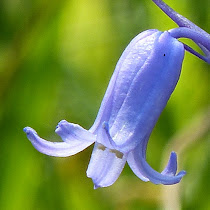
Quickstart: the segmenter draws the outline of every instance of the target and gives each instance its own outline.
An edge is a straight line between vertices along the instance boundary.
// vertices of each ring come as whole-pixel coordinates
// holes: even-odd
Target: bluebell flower
[[[73,155],[83,150],[92,144],[95,143],[90,162],[87,171],[87,176],[93,179],[95,188],[110,186],[116,181],[124,167],[126,161],[135,174],[143,181],[150,181],[156,184],[161,184],[170,185],[180,182],[186,171],[181,171],[177,174],[177,157],[175,152],[171,153],[168,163],[164,170],[160,173],[151,168],[146,159],[146,150],[148,141],[152,131],[160,115],[167,103],[178,82],[184,57],[185,50],[187,50],[205,61],[209,62],[209,37],[207,33],[182,24],[179,28],[168,31],[162,32],[155,29],[145,31],[136,36],[125,49],[117,64],[103,99],[96,119],[91,128],[87,130],[78,125],[62,120],[56,128],[55,132],[62,138],[63,142],[53,142],[47,141],[39,137],[35,130],[29,127],[24,128],[28,138],[36,149],[42,153],[52,156],[63,157]],[[186,37],[192,40],[199,45],[206,55],[201,55],[186,45],[176,39],[181,37]],[[166,11],[172,9],[165,6]],[[161,7],[163,1],[154,1],[159,2]]]

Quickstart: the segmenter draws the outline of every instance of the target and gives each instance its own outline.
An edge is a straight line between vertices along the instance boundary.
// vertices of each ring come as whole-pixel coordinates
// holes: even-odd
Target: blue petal
[[[95,189],[99,187],[106,187],[111,185],[116,181],[124,167],[126,161],[127,155],[120,153],[119,151],[111,150],[98,143],[96,143],[93,151],[89,165],[87,171],[87,176],[93,180],[94,186]]]
[[[72,142],[72,139],[77,139],[77,140],[82,142],[85,141],[94,142],[96,140],[94,135],[90,132],[83,128],[79,125],[78,124],[70,123],[65,120],[63,120],[58,123],[58,124],[55,131],[62,139],[64,141],[68,143],[68,142]]]
[[[146,182],[150,180],[145,176],[143,175],[141,169],[138,165],[132,154],[128,154],[128,156],[127,161],[130,167],[137,177],[139,177],[141,180]]]
[[[160,173],[166,175],[171,175],[175,176],[175,175],[177,171],[177,156],[175,152],[171,152],[171,154],[167,165],[163,171]]]
[[[151,168],[147,162],[144,156],[144,149],[142,144],[140,144],[137,148],[129,153],[128,157],[129,161],[131,159],[133,160],[135,165],[134,172],[138,177],[138,172],[155,184],[161,184],[170,185],[178,183],[186,173],[185,171],[182,171],[175,175],[176,167],[176,154],[174,153],[172,153],[168,164],[164,171],[161,173],[158,172]],[[133,169],[132,166],[131,164],[131,169]]]
[[[101,144],[108,148],[113,149],[114,149],[115,145],[110,135],[109,130],[109,126],[107,122],[103,122],[101,126],[101,128],[100,126],[97,133],[96,142]]]
[[[76,125],[69,125],[69,127],[72,130],[64,129],[60,124],[55,131],[67,142],[53,142],[47,141],[39,137],[36,131],[30,127],[26,127],[25,126],[24,131],[27,135],[28,138],[36,149],[40,152],[47,155],[59,157],[65,157],[73,155],[83,150],[92,144],[95,140],[95,137],[92,133],[92,140],[90,140],[90,135],[88,131],[86,131],[87,133],[87,140],[83,129],[84,128],[79,127]],[[78,136],[79,133],[83,134],[82,136]],[[75,132],[74,134],[74,130],[75,128]]]

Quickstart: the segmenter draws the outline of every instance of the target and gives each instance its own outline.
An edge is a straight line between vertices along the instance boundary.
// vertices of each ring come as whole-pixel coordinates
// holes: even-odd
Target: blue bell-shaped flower
[[[207,62],[209,62],[210,40],[209,34],[196,27],[190,22],[186,25],[186,19],[184,19],[184,24],[182,24],[182,19],[178,18],[181,27],[163,32],[156,30],[148,30],[141,33],[132,40],[123,53],[118,62],[107,89],[96,119],[92,127],[88,131],[80,126],[63,120],[57,126],[55,132],[62,138],[63,142],[53,142],[47,141],[39,137],[33,129],[29,127],[24,128],[28,138],[36,149],[45,154],[53,156],[64,157],[76,154],[95,142],[94,148],[87,171],[87,176],[93,179],[95,188],[111,186],[119,176],[127,160],[130,167],[137,176],[144,181],[150,181],[156,184],[166,184],[166,185],[178,183],[185,174],[185,170],[176,174],[177,168],[177,157],[175,152],[172,152],[167,165],[165,169],[160,173],[151,168],[146,161],[146,150],[148,141],[152,131],[160,115],[167,103],[178,82],[181,70],[185,49]],[[191,39],[199,45],[206,55],[202,56],[186,45],[176,39],[181,37],[185,37]],[[171,14],[173,19],[174,12],[160,0],[154,0],[160,7],[162,6],[166,13]]]
[[[96,187],[103,187],[111,185],[115,182],[122,170],[127,160],[136,175],[145,181],[149,180],[155,183],[172,184],[179,182],[184,172],[176,176],[176,154],[172,153],[171,158],[165,173],[160,174],[149,167],[146,161],[146,146],[151,133],[159,117],[176,85],[179,78],[184,54],[184,46],[167,32],[161,32],[157,30],[149,30],[139,34],[134,38],[125,50],[119,60],[104,97],[97,117],[94,124],[88,132],[78,125],[62,121],[58,125],[56,129],[56,133],[61,136],[64,142],[49,142],[40,138],[33,129],[26,127],[25,131],[28,137],[36,149],[44,154],[63,157],[75,154],[84,149],[94,142],[96,142],[89,166],[87,172],[87,176],[92,178]]]

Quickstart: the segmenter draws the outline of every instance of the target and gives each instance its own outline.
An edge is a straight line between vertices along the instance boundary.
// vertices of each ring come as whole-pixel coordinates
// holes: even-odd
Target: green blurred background
[[[127,165],[114,185],[110,187],[94,190],[92,181],[86,177],[86,171],[93,146],[74,156],[66,158],[55,158],[44,155],[36,151],[26,137],[22,129],[26,126],[30,126],[36,129],[40,136],[50,140],[59,140],[54,131],[58,122],[63,119],[79,124],[86,128],[90,128],[95,118],[108,83],[119,57],[132,38],[142,31],[152,28],[167,30],[177,26],[150,0],[44,0],[0,0],[0,141],[0,209],[5,210],[77,210],[114,209],[118,210],[153,209],[196,209],[201,210],[210,209],[209,154],[209,130],[210,126],[209,117],[209,84],[210,72],[209,65],[198,59],[194,56],[186,53],[180,80],[166,108],[161,116],[149,142],[147,155],[148,161],[155,170],[161,171],[172,149],[178,153],[178,159],[179,169],[185,169],[188,173],[179,184],[172,186],[155,185],[151,183],[146,183],[138,179]],[[167,0],[166,3],[207,31],[210,32],[210,24],[209,1],[185,0]]]

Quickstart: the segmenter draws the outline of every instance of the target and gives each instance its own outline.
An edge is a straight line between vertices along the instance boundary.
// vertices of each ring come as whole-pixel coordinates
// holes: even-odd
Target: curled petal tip
[[[89,131],[85,129],[77,124],[67,122],[66,120],[61,120],[63,121],[60,121],[56,127],[56,128],[55,132],[61,137],[63,141],[67,142],[71,142],[73,140],[71,139],[76,139],[82,142],[87,141],[92,142],[92,144],[95,140],[96,136]]]
[[[26,134],[27,133],[28,127],[24,127],[23,130]]]
[[[185,175],[186,175],[186,171],[183,170],[181,171],[176,175],[182,177]]]
[[[23,127],[23,131],[27,134],[27,130],[28,130],[26,126],[24,129]]]
[[[169,161],[166,167],[162,172],[161,174],[166,175],[180,177],[180,181],[181,179],[186,173],[187,172],[183,170],[181,171],[176,175],[177,169],[177,156],[175,152],[171,152],[171,154],[169,160]]]
[[[90,133],[84,129],[76,125],[76,129],[72,129],[75,128],[75,124],[71,124],[67,122],[65,123],[65,127],[64,130],[60,129],[61,136],[63,140],[66,140],[63,142],[51,142],[44,139],[40,137],[39,136],[35,130],[29,127],[25,127],[23,130],[27,135],[28,138],[36,149],[40,152],[47,155],[61,157],[65,157],[73,155],[83,150],[94,142],[94,135]],[[79,135],[82,134],[82,136]],[[70,126],[70,131],[69,129]]]
[[[166,167],[162,172],[161,174],[168,175],[175,176],[175,175],[177,171],[177,156],[175,152],[171,152],[171,153],[168,163]]]
[[[183,177],[186,173],[187,172],[183,170],[181,171],[176,175],[173,176],[176,178],[174,182],[172,184],[175,184],[179,183]],[[166,185],[172,185],[170,184],[172,183],[165,182],[167,183],[162,183]]]
[[[23,130],[27,135],[31,133],[31,132],[35,132],[35,133],[37,132],[33,129],[29,127],[25,127]]]
[[[65,124],[66,125],[69,123],[65,120],[61,120],[56,127],[55,132],[58,133],[60,128],[65,128]]]
[[[61,120],[58,124],[58,126],[63,125],[61,124],[69,123],[65,120]]]
[[[137,171],[141,172],[141,174],[155,184],[159,184],[170,185],[175,184],[180,182],[182,178],[185,174],[185,171],[184,171],[179,172],[176,176],[177,166],[177,156],[175,152],[172,152],[170,156],[169,161],[166,167],[163,171],[164,172],[160,173],[151,168],[151,166],[147,163],[145,158],[140,151],[141,151],[146,148],[141,148],[141,146],[131,152],[130,156],[133,158],[135,164],[134,165],[134,172]],[[131,164],[131,167],[133,170],[132,166]]]

